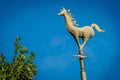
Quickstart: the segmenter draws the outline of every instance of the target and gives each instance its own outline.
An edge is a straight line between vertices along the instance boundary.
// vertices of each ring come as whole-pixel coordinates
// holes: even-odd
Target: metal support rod
[[[80,66],[81,70],[80,75],[81,73],[81,80],[86,80],[86,73],[84,69],[84,58],[86,57],[81,58],[83,57],[79,57]],[[81,51],[80,49],[79,55],[84,56],[83,53],[82,49]]]

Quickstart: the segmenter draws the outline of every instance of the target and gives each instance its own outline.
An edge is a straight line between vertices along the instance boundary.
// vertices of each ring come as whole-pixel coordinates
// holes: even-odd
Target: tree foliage
[[[32,80],[36,74],[36,66],[33,61],[33,60],[35,56],[33,52],[31,52],[29,56],[26,57],[25,54],[29,53],[28,52],[27,48],[23,46],[22,47],[19,43],[20,37],[18,36],[15,41],[14,44],[15,48],[14,55],[12,62],[8,62],[5,60],[5,56],[2,55],[4,54],[0,54],[0,80]]]

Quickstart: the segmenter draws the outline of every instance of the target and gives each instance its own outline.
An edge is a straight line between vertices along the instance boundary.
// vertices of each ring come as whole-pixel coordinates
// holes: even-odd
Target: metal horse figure
[[[72,16],[70,12],[70,10],[67,10],[64,8],[63,7],[60,13],[58,13],[58,16],[64,16],[66,24],[66,27],[68,31],[74,38],[76,42],[80,52],[81,50],[82,52],[83,48],[88,40],[90,38],[94,36],[94,32],[93,28],[94,28],[99,32],[104,32],[105,30],[100,29],[98,25],[93,23],[91,26],[85,26],[81,28],[76,27],[79,25],[77,23],[76,25],[76,21]],[[79,38],[82,38],[83,42],[82,45],[80,45],[79,40]]]

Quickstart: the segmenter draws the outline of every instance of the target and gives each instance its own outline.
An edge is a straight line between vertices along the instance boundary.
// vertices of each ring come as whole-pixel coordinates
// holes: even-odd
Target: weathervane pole
[[[80,65],[81,73],[80,71],[81,79],[79,80],[87,80],[86,73],[84,69],[84,58],[86,58],[88,57],[83,55],[83,50],[79,50],[79,54],[77,55],[73,55],[78,58],[79,58]]]
[[[86,56],[83,56],[83,52],[84,51],[80,50],[79,55],[79,59],[81,70],[81,80],[86,80],[87,78],[86,77],[86,73],[84,69],[84,58],[86,58]]]

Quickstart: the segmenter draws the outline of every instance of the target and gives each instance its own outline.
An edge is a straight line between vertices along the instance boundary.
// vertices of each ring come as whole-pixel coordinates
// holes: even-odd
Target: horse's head
[[[69,12],[71,11],[69,10],[64,9],[66,8],[62,8],[61,12],[58,13],[58,16],[62,16],[68,13]]]

